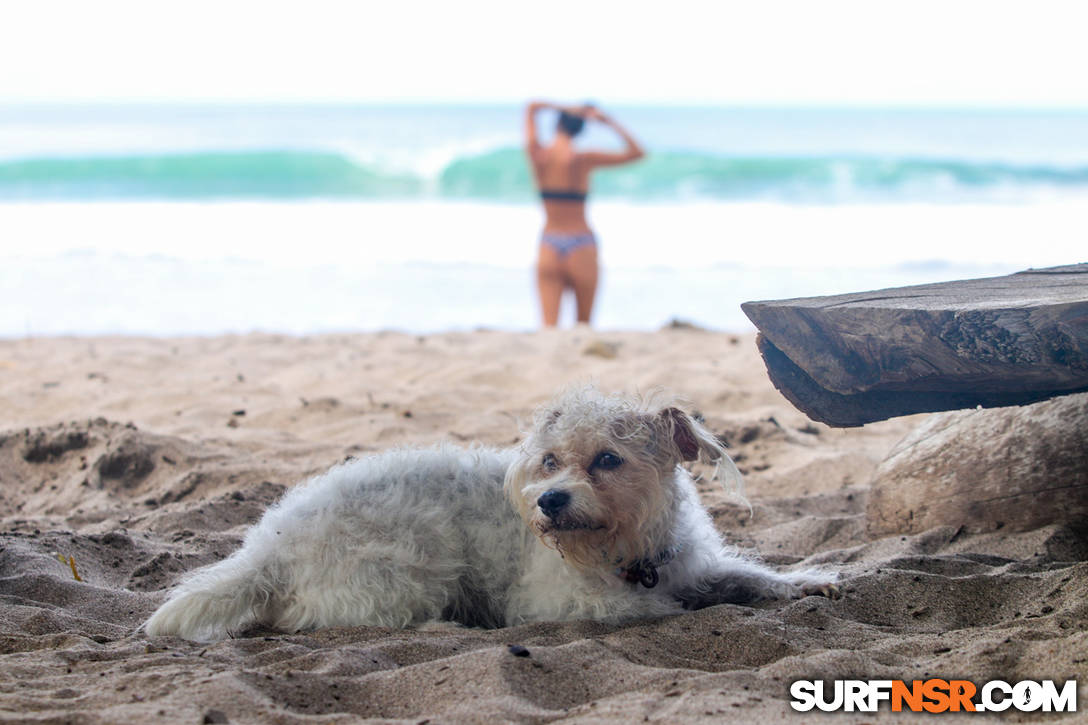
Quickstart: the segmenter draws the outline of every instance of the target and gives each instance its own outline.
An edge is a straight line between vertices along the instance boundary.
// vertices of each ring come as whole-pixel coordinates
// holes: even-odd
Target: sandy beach
[[[752,337],[678,327],[640,334],[578,330],[525,334],[485,331],[420,336],[386,333],[292,337],[260,334],[201,338],[47,338],[0,342],[0,721],[37,723],[142,723],[555,722],[803,722],[789,706],[789,684],[798,679],[1088,680],[1088,550],[1082,537],[1059,525],[1018,533],[969,534],[956,526],[873,539],[867,534],[864,513],[872,472],[894,445],[925,418],[919,415],[843,431],[812,423],[781,397],[768,381]],[[727,540],[779,566],[822,564],[843,572],[843,598],[812,598],[750,607],[721,605],[658,621],[612,626],[593,623],[545,623],[494,630],[434,626],[411,631],[358,626],[292,634],[257,629],[211,646],[147,636],[138,629],[184,572],[223,558],[237,547],[246,528],[287,488],[345,459],[398,446],[452,442],[508,446],[518,441],[532,410],[564,385],[589,380],[609,391],[669,390],[726,442],[746,478],[750,509],[709,480],[699,485],[705,503]],[[823,715],[837,723],[872,722],[872,713]],[[1005,714],[1009,720],[1070,716]],[[912,718],[883,712],[880,719]]]

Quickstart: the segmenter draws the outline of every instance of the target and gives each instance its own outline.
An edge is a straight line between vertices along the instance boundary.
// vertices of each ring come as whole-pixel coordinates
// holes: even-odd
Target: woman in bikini
[[[578,323],[589,323],[598,281],[598,257],[595,237],[586,220],[585,208],[590,174],[596,168],[632,162],[644,157],[644,151],[628,132],[612,119],[591,106],[572,108],[544,102],[533,102],[528,105],[526,115],[526,150],[545,211],[545,222],[540,242],[537,278],[544,326],[553,327],[557,324],[561,297],[565,288],[572,288],[575,293]],[[575,151],[573,139],[580,133],[586,120],[596,121],[612,128],[627,145],[621,152]],[[538,142],[535,116],[541,108],[559,111],[557,130],[551,145],[543,146]]]

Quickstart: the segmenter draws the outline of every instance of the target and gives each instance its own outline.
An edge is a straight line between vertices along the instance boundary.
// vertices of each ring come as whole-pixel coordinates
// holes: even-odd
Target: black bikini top
[[[587,192],[582,192],[571,190],[555,190],[542,189],[539,194],[542,200],[576,201],[583,202],[587,199]]]

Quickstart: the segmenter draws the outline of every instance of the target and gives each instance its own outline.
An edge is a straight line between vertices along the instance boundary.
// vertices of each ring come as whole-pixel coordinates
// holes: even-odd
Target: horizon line
[[[80,98],[52,99],[33,98],[11,99],[0,98],[0,107],[173,107],[260,107],[281,108],[310,106],[372,108],[454,107],[467,108],[507,108],[524,106],[529,100],[468,99],[464,100],[440,99],[363,99],[295,98],[287,99],[257,98],[158,98],[152,99],[116,97],[97,99]],[[985,103],[955,103],[915,102],[873,103],[852,101],[790,102],[748,101],[626,100],[617,100],[606,105],[616,108],[703,109],[732,110],[847,111],[948,111],[1057,112],[1088,113],[1088,103],[1078,105]]]

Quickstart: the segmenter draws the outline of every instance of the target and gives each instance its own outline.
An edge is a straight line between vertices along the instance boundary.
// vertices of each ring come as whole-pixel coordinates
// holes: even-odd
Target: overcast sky
[[[441,2],[300,0],[290,4],[264,0],[163,2],[116,0],[64,2],[30,0],[6,3],[0,28],[0,102],[104,100],[511,102],[531,97],[593,98],[610,103],[749,105],[830,105],[1088,107],[1088,1],[914,0],[907,2],[872,0],[601,2],[586,0],[528,3],[511,0],[445,0]]]

